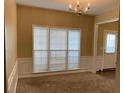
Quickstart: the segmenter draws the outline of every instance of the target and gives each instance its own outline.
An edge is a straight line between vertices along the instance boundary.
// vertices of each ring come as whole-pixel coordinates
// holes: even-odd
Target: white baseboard
[[[53,73],[55,72],[43,74],[42,72],[42,74],[40,73],[41,74],[37,73],[38,74],[34,73],[36,74],[32,73],[33,69],[32,70],[33,66],[32,63],[33,65],[32,58],[18,58],[18,64],[19,68],[18,66],[19,70],[19,78],[30,77],[40,76],[45,75],[49,75],[47,74],[52,75],[50,74],[54,75],[52,74],[58,74],[58,72],[57,72]],[[80,70],[70,71],[63,71],[59,72],[61,74],[70,73],[85,72],[91,72],[92,64],[91,66],[92,62],[92,56],[81,56],[80,61]]]
[[[19,76],[19,78],[24,78],[35,77],[44,76],[57,75],[66,74],[77,73],[84,72],[88,72],[90,71],[86,71],[81,69],[79,70],[75,70],[65,71],[61,71],[51,72],[41,73],[37,73],[27,74]]]
[[[16,89],[18,80],[18,63],[17,60],[10,75],[8,79],[8,91],[7,89],[8,93],[16,93]]]

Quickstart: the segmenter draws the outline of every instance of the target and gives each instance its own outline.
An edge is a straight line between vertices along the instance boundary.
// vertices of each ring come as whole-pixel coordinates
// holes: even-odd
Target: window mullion
[[[65,63],[66,67],[66,70],[68,70],[68,28],[67,30],[67,34],[66,39],[67,37],[67,44],[66,42],[67,46],[66,49],[67,47],[66,52],[66,65]]]
[[[48,30],[48,52],[47,50],[48,54],[48,62],[47,65],[48,63],[47,70],[48,71],[50,71],[50,28],[48,28],[49,32]]]

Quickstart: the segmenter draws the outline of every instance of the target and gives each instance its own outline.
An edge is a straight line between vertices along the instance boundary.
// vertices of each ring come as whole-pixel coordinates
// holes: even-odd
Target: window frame
[[[66,57],[67,57],[66,61],[67,59],[66,64],[66,69],[64,70],[69,70],[68,67],[68,52],[71,51],[78,51],[79,53],[78,52],[79,56],[78,54],[79,59],[78,57],[79,62],[78,60],[79,64],[78,62],[79,67],[78,67],[80,70],[80,52],[81,48],[80,50],[81,46],[81,30],[82,32],[81,28],[71,28],[57,27],[46,26],[38,25],[32,25],[32,41],[33,44],[31,45],[34,46],[34,43],[33,41],[35,40],[33,40],[34,38],[33,32],[34,34],[33,30],[35,30],[33,28],[36,27],[44,27],[48,29],[49,30],[48,33],[48,50],[38,50],[41,51],[47,51],[48,53],[48,70],[46,71],[42,71],[45,72],[55,72],[53,71],[49,71],[50,63],[49,64],[50,60],[49,62],[50,58],[50,52],[53,51],[66,51]],[[63,29],[67,31],[67,36],[66,34],[67,38],[65,39],[67,39],[67,43],[66,46],[67,44],[67,49],[63,50],[51,50],[50,47],[50,29],[62,29],[63,31]],[[69,50],[68,47],[68,38],[70,29],[71,30],[78,30],[80,35],[80,40],[79,38],[80,41],[79,50]],[[40,71],[38,72],[34,72],[34,63],[32,60],[32,69],[33,67],[32,73],[40,73]],[[33,57],[34,58],[33,52],[35,51],[34,48],[35,47],[32,47],[32,58],[34,61]],[[74,70],[78,70],[76,69],[71,69]],[[64,71],[63,69],[62,71]]]

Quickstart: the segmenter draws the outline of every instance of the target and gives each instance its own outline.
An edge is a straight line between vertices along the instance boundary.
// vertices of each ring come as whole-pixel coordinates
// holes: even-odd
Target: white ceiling
[[[37,7],[46,8],[54,9],[64,11],[68,11],[68,6],[69,2],[74,2],[77,0],[17,0],[18,5],[19,4],[33,6]],[[88,14],[97,15],[98,15],[105,12],[110,10],[114,8],[119,2],[119,0],[79,0],[82,7],[83,6],[85,7],[89,1],[90,5],[91,3],[91,8],[88,12]]]

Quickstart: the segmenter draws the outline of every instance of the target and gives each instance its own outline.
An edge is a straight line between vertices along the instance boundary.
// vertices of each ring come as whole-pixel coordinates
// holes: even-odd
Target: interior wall
[[[89,56],[93,55],[93,39],[94,21],[94,16],[82,15],[84,16],[78,16],[72,13],[65,12],[61,11],[45,9],[37,8],[28,6],[18,5],[17,6],[17,20],[18,24],[17,41],[18,56],[19,58],[28,57],[32,57],[32,24],[39,25],[55,27],[70,28],[80,28],[82,29],[81,34],[81,55],[84,56]]]
[[[97,47],[97,55],[99,56],[103,56],[103,49],[104,49],[103,45],[104,41],[104,31],[106,30],[119,31],[119,21],[115,21],[117,22],[106,23],[104,24],[100,24],[98,27],[98,34]]]
[[[11,73],[16,62],[17,54],[17,22],[15,21],[17,21],[16,17],[17,19],[16,10],[16,0],[6,0],[5,5],[5,35],[6,49],[5,47],[6,51],[6,67],[7,79],[7,81]]]

